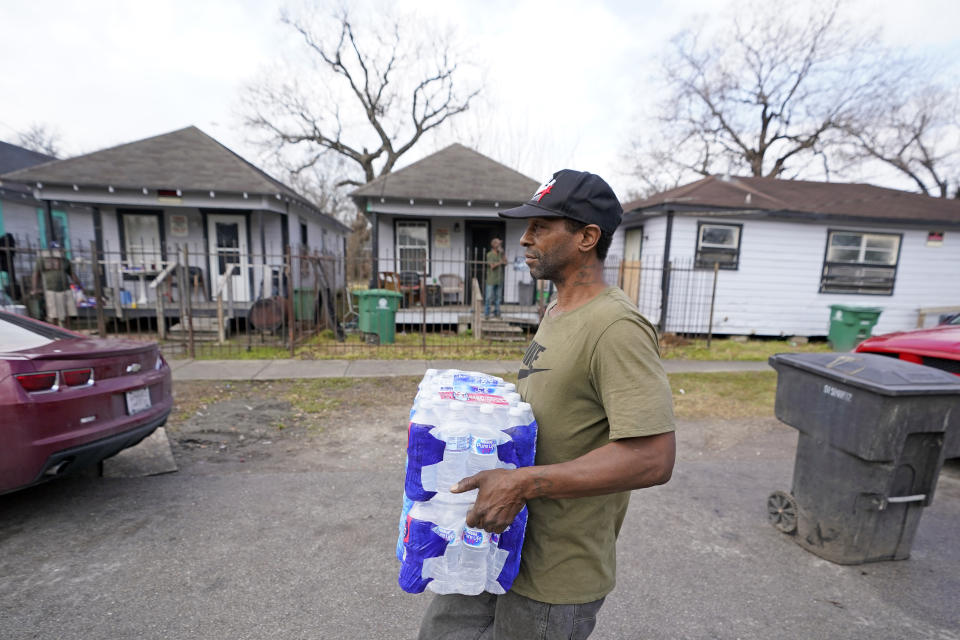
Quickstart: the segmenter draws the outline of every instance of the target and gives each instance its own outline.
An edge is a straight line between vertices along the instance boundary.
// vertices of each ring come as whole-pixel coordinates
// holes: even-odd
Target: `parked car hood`
[[[0,356],[11,358],[33,360],[62,360],[106,357],[148,352],[156,348],[156,343],[135,340],[84,338],[75,339],[61,339],[39,347],[23,350],[0,353]]]
[[[951,325],[905,332],[898,332],[871,337],[866,340],[858,347],[857,351],[866,350],[898,351],[956,359],[960,359],[960,327]]]

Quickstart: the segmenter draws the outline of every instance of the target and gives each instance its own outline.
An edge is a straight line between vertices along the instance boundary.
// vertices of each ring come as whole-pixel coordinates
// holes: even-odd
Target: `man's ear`
[[[601,235],[601,229],[596,225],[589,224],[581,229],[581,238],[578,244],[578,249],[582,252],[586,253],[592,251],[599,240]]]

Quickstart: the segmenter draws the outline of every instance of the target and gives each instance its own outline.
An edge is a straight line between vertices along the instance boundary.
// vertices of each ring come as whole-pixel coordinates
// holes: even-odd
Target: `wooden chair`
[[[421,279],[419,273],[412,271],[404,271],[399,273],[398,283],[400,292],[404,295],[405,306],[413,306],[415,297],[421,293]]]
[[[378,288],[396,291],[400,291],[399,284],[399,280],[397,274],[394,272],[379,272],[378,277]]]
[[[441,302],[445,304],[448,296],[453,296],[455,304],[460,304],[464,298],[463,280],[458,274],[442,274],[438,276],[441,288]]]

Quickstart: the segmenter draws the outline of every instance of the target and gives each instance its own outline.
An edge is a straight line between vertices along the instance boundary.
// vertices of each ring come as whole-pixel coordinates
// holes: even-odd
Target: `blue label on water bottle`
[[[456,542],[457,537],[457,533],[454,529],[449,529],[438,526],[434,526],[431,530],[446,541],[448,545]]]
[[[499,545],[500,535],[495,533],[491,533],[490,538],[490,543],[494,545]]]
[[[497,448],[496,439],[485,439],[479,438],[474,440],[474,452],[481,455],[490,455],[495,453]]]
[[[472,547],[481,547],[484,542],[484,534],[483,530],[465,528],[463,534],[463,541],[465,545]]]

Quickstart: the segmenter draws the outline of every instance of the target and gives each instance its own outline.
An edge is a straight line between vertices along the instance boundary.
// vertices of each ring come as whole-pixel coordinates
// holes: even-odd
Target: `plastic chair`
[[[447,296],[453,296],[455,304],[459,304],[463,299],[464,294],[462,278],[456,274],[440,274],[438,278],[441,288],[441,302],[445,304]]]

